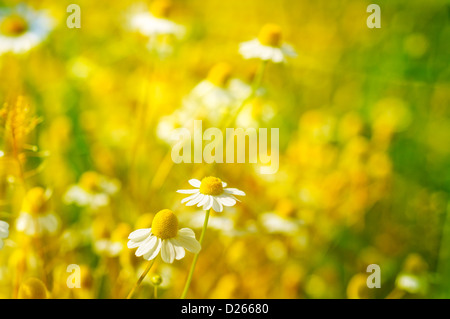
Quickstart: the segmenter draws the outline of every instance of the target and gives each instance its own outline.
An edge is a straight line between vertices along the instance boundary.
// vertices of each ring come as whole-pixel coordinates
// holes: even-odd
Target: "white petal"
[[[174,247],[171,242],[172,241],[167,240],[163,240],[162,243],[161,252],[161,256],[164,262],[169,263],[173,263],[176,254],[175,251]]]
[[[146,260],[151,260],[155,258],[158,254],[160,250],[162,242],[163,241],[159,238],[157,238],[157,240],[155,244],[152,249],[151,249],[142,257]]]
[[[197,253],[201,250],[201,246],[199,242],[194,238],[187,236],[185,236],[178,234],[179,235],[171,240],[175,243],[175,245],[183,247],[189,251],[193,253]]]
[[[214,201],[212,196],[210,195],[208,195],[208,202],[207,200],[203,207],[204,210],[208,210],[211,209],[212,206]]]
[[[128,239],[132,239],[134,241],[138,242],[143,240],[150,235],[151,231],[151,228],[143,228],[145,229],[140,229],[136,230],[129,234]]]
[[[6,238],[9,234],[9,224],[3,221],[0,221],[0,238]]]
[[[197,207],[203,206],[207,201],[208,201],[209,197],[208,195],[204,195],[202,199],[198,202]]]
[[[222,186],[224,189],[227,185],[227,183],[222,181]]]
[[[246,195],[245,192],[242,191],[236,188],[225,188],[224,191],[225,193],[235,195],[244,196]]]
[[[189,184],[193,186],[194,187],[195,187],[199,188],[201,184],[201,181],[197,179],[191,179],[187,182],[189,182]]]
[[[270,60],[273,56],[274,52],[273,48],[265,46],[261,46],[260,50],[259,55],[262,60]]]
[[[197,196],[192,199],[187,203],[186,202],[186,206],[192,206],[196,204],[200,201],[202,200],[205,195],[200,193],[199,193],[194,196]]]
[[[30,220],[29,214],[25,213],[21,213],[17,219],[16,222],[15,227],[17,231],[23,232],[28,228],[29,224],[29,218]]]
[[[275,63],[280,63],[284,61],[284,56],[281,50],[278,49],[273,51],[272,61]]]
[[[130,249],[133,249],[140,246],[141,242],[139,241],[137,242],[133,240],[129,240],[127,243],[127,247]]]
[[[57,219],[54,214],[53,216],[51,213],[41,217],[39,220],[40,225],[42,226],[43,230],[50,234],[51,234],[55,233],[59,226],[59,223]]]
[[[150,236],[150,237],[144,240],[139,246],[139,247],[135,253],[136,256],[139,257],[148,253],[156,245],[157,241],[157,237],[155,236]]]
[[[224,195],[220,195],[222,196],[218,196],[217,199],[218,200],[225,206],[234,206],[236,203],[236,201],[233,197],[232,199],[232,195],[230,196]]]
[[[199,193],[198,191],[197,193],[196,193],[181,200],[181,203],[184,203],[189,201],[197,197]]]
[[[170,239],[171,242],[174,248],[175,252],[175,258],[176,260],[180,260],[180,259],[184,258],[185,254],[185,249],[183,247],[176,245],[176,241],[173,241],[173,239]]]
[[[213,196],[213,202],[212,207],[214,211],[218,212],[222,212],[223,208],[223,207],[219,201],[215,198]]]
[[[199,189],[188,189],[184,190],[179,190],[175,191],[178,193],[185,194],[194,194],[199,192]]]
[[[179,229],[178,234],[179,235],[187,237],[191,237],[195,239],[195,234],[193,230],[189,228],[181,228],[183,229]]]
[[[297,56],[297,52],[293,49],[293,47],[287,44],[283,44],[281,47],[281,49],[284,55],[292,57],[296,57]]]

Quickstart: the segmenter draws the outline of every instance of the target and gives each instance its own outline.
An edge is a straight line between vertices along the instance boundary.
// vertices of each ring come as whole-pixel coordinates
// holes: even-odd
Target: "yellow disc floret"
[[[372,297],[372,293],[370,288],[368,288],[367,283],[367,276],[364,274],[355,274],[351,279],[348,284],[347,289],[347,297],[350,299],[368,299]]]
[[[205,195],[219,195],[223,193],[223,187],[221,179],[220,179],[216,177],[209,176],[202,179],[200,187],[200,193],[204,194]]]
[[[24,199],[22,210],[31,214],[38,214],[47,212],[47,204],[48,198],[46,192],[43,188],[39,187],[34,187],[28,191]]]
[[[11,36],[19,36],[25,32],[28,28],[28,24],[26,20],[22,17],[18,15],[11,15],[11,16],[4,18],[0,23],[0,32],[2,35]]]
[[[296,208],[293,202],[287,199],[281,199],[277,204],[275,209],[276,211],[279,215],[287,218],[294,217],[294,216],[296,212]]]
[[[157,0],[155,1],[154,1],[151,7],[151,13],[155,16],[161,18],[167,18],[169,15],[173,5],[171,1],[167,0]]]
[[[178,230],[178,220],[175,214],[171,210],[167,209],[163,209],[156,214],[153,220],[152,225],[152,233],[157,237],[161,239],[167,239],[172,238],[177,236]]]
[[[23,283],[21,285],[19,289],[18,295],[18,299],[46,299],[47,297],[47,290],[43,282],[36,278],[29,278]]]
[[[226,63],[219,63],[214,66],[211,69],[208,74],[207,79],[210,82],[217,86],[221,87],[225,87],[231,75],[231,66]]]
[[[281,27],[275,24],[267,24],[265,25],[264,25],[259,34],[258,39],[259,40],[261,44],[269,46],[277,47],[280,45],[282,32],[281,31]]]
[[[83,173],[80,179],[79,183],[81,187],[85,190],[89,192],[95,192],[99,191],[100,187],[99,188],[100,182],[100,177],[98,173],[90,171]]]

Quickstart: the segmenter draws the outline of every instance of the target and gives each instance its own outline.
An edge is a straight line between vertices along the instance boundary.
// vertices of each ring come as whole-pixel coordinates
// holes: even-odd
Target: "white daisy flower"
[[[109,205],[111,195],[116,194],[120,187],[120,183],[116,180],[110,179],[95,172],[90,171],[82,174],[78,183],[79,184],[72,185],[65,194],[63,198],[64,203],[69,204],[73,203],[79,206],[84,207],[88,206],[92,209],[95,209]]]
[[[270,233],[279,233],[288,235],[292,235],[296,233],[300,230],[300,227],[304,224],[303,221],[292,218],[285,218],[275,213],[264,213],[259,216],[260,221],[265,230]]]
[[[230,108],[236,105],[238,101],[238,97],[230,89],[230,83],[236,84],[231,77],[231,68],[229,64],[225,63],[218,63],[211,68],[205,80],[203,80],[193,88],[188,97],[184,102],[184,108],[193,113],[196,117],[204,115],[212,120],[220,118],[221,113],[225,113]]]
[[[172,35],[178,38],[184,37],[185,31],[185,27],[178,24],[168,19],[168,16],[172,6],[169,1],[161,0],[163,1],[154,1],[153,5],[150,10],[150,12],[143,6],[135,6],[132,11],[129,18],[129,26],[131,30],[136,31],[145,36],[152,37],[162,35]]]
[[[231,234],[235,228],[234,222],[232,218],[228,216],[224,216],[210,216],[208,224],[208,228],[213,229],[219,231],[224,234]],[[189,226],[195,229],[201,229],[204,224],[205,213],[202,209],[194,213],[188,212],[181,215],[180,219]]]
[[[15,223],[15,229],[19,232],[21,232],[28,236],[39,236],[48,234],[50,235],[55,233],[59,228],[59,219],[49,208],[48,201],[51,195],[51,191],[38,187],[36,187],[29,190],[25,196],[21,211]]]
[[[173,113],[169,115],[163,116],[159,119],[156,129],[156,133],[159,139],[169,144],[173,143],[174,133],[176,129],[184,127],[185,123],[187,123],[193,120],[192,114],[183,109],[176,109]]]
[[[178,229],[178,219],[171,210],[165,209],[157,213],[153,219],[151,228],[138,229],[130,234],[128,238],[129,240],[127,244],[128,248],[138,248],[134,254],[138,257],[142,256],[147,260],[152,260],[161,252],[162,260],[167,263],[173,263],[173,261],[182,259],[185,255],[185,249],[195,254],[199,252],[201,248],[200,244],[195,238],[195,234],[191,229],[187,228]]]
[[[252,93],[252,89],[251,85],[248,84],[241,80],[237,78],[233,78],[229,80],[229,82],[228,89],[235,98],[240,101],[243,101],[249,97]],[[263,89],[259,88],[256,93],[256,95],[261,95]]]
[[[97,253],[108,256],[109,257],[115,257],[119,255],[122,250],[124,245],[121,242],[115,241],[108,239],[100,239],[96,241],[95,240],[94,248]]]
[[[287,57],[293,57],[297,56],[296,52],[290,45],[281,42],[281,29],[278,25],[270,24],[266,24],[261,30],[258,38],[245,42],[241,43],[239,47],[240,54],[246,59],[257,58],[266,61],[270,61],[277,63],[285,62]]]
[[[4,239],[8,237],[9,233],[9,225],[7,222],[1,221],[0,222],[0,249],[2,249],[4,245],[3,240]]]
[[[229,90],[225,87],[221,87],[207,79],[202,81],[195,86],[191,92],[189,97],[199,104],[205,107],[210,111],[219,111],[222,109],[228,108],[236,103],[236,101],[234,97]],[[186,107],[196,108],[198,107],[194,103],[188,104],[192,101],[187,100],[185,103]],[[216,113],[213,114],[217,116]]]
[[[426,289],[426,280],[416,275],[407,273],[402,273],[397,276],[395,283],[398,288],[407,292],[411,294],[416,294],[422,292]]]
[[[36,11],[25,5],[19,5],[14,8],[8,8],[0,9],[0,54],[3,54],[7,52],[18,54],[26,52],[38,45],[47,37],[53,26],[53,22],[49,15],[43,11]]]
[[[236,123],[238,127],[252,127],[256,128],[260,127],[260,123],[266,123],[272,119],[275,115],[275,109],[270,102],[267,102],[260,98],[256,98],[249,103],[245,105],[241,112],[237,115]]]
[[[245,196],[244,192],[235,188],[226,188],[227,183],[221,181],[219,178],[210,176],[202,179],[202,181],[195,179],[189,180],[189,184],[197,189],[179,190],[176,192],[186,194],[192,194],[192,195],[183,199],[180,203],[186,203],[186,206],[190,206],[197,205],[197,207],[203,206],[203,210],[207,210],[212,209],[217,212],[223,212],[223,206],[234,206],[238,200],[234,195],[241,196]]]
[[[124,248],[130,232],[131,228],[128,224],[124,223],[120,223],[114,230],[110,235],[106,233],[107,237],[103,237],[105,234],[101,234],[101,236],[103,238],[95,239],[94,246],[95,251],[100,255],[104,255],[110,257],[117,257],[121,253]],[[104,225],[104,220],[100,219],[98,224]],[[96,233],[94,230],[94,235]]]

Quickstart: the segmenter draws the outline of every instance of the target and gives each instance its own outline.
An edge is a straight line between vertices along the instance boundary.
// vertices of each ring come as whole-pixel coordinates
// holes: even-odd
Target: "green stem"
[[[158,287],[156,284],[154,287],[154,299],[158,299],[158,293],[157,295]]]
[[[186,296],[191,282],[196,264],[199,256],[200,251],[199,253],[195,254],[188,276],[183,292],[181,296],[181,299],[185,299]],[[199,242],[201,246],[203,242],[203,241],[206,231],[210,213],[211,209],[210,209],[206,211],[206,213],[203,228],[200,237]]]
[[[247,98],[245,98],[233,113],[231,117],[227,118],[230,119],[224,124],[226,125],[220,126],[224,129],[225,129],[236,120],[239,114],[248,102],[256,95],[257,91],[261,85],[263,77],[268,61],[261,61],[261,63],[258,70],[252,83],[252,88],[251,92]]]
[[[442,227],[440,237],[437,258],[435,268],[436,273],[439,274],[441,281],[444,282],[450,278],[450,272],[448,271],[449,261],[449,252],[448,254],[449,247],[448,245],[450,237],[450,219],[448,215],[448,211],[450,210],[450,204],[445,210],[442,223]],[[444,293],[446,294],[448,293],[445,289]],[[447,299],[448,297],[443,296]]]
[[[130,292],[127,297],[127,299],[131,299],[131,298],[136,290],[140,285],[143,280],[148,273],[152,267],[155,261],[155,259],[149,261],[146,268],[134,286]]]

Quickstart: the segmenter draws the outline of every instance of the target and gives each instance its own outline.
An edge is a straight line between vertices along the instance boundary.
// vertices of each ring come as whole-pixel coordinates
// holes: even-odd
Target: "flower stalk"
[[[188,276],[185,286],[180,299],[185,299],[186,296],[189,289],[190,283],[191,283],[196,264],[200,253],[196,253],[194,257]],[[199,241],[200,245],[202,245],[203,241],[206,231],[208,223],[210,213],[211,209],[210,209],[206,211],[205,218],[202,230]]]
[[[131,299],[133,295],[136,290],[140,285],[152,267],[155,261],[155,259],[152,259],[154,260],[150,260],[147,264],[147,266],[146,268],[134,286],[128,295],[126,299]]]

